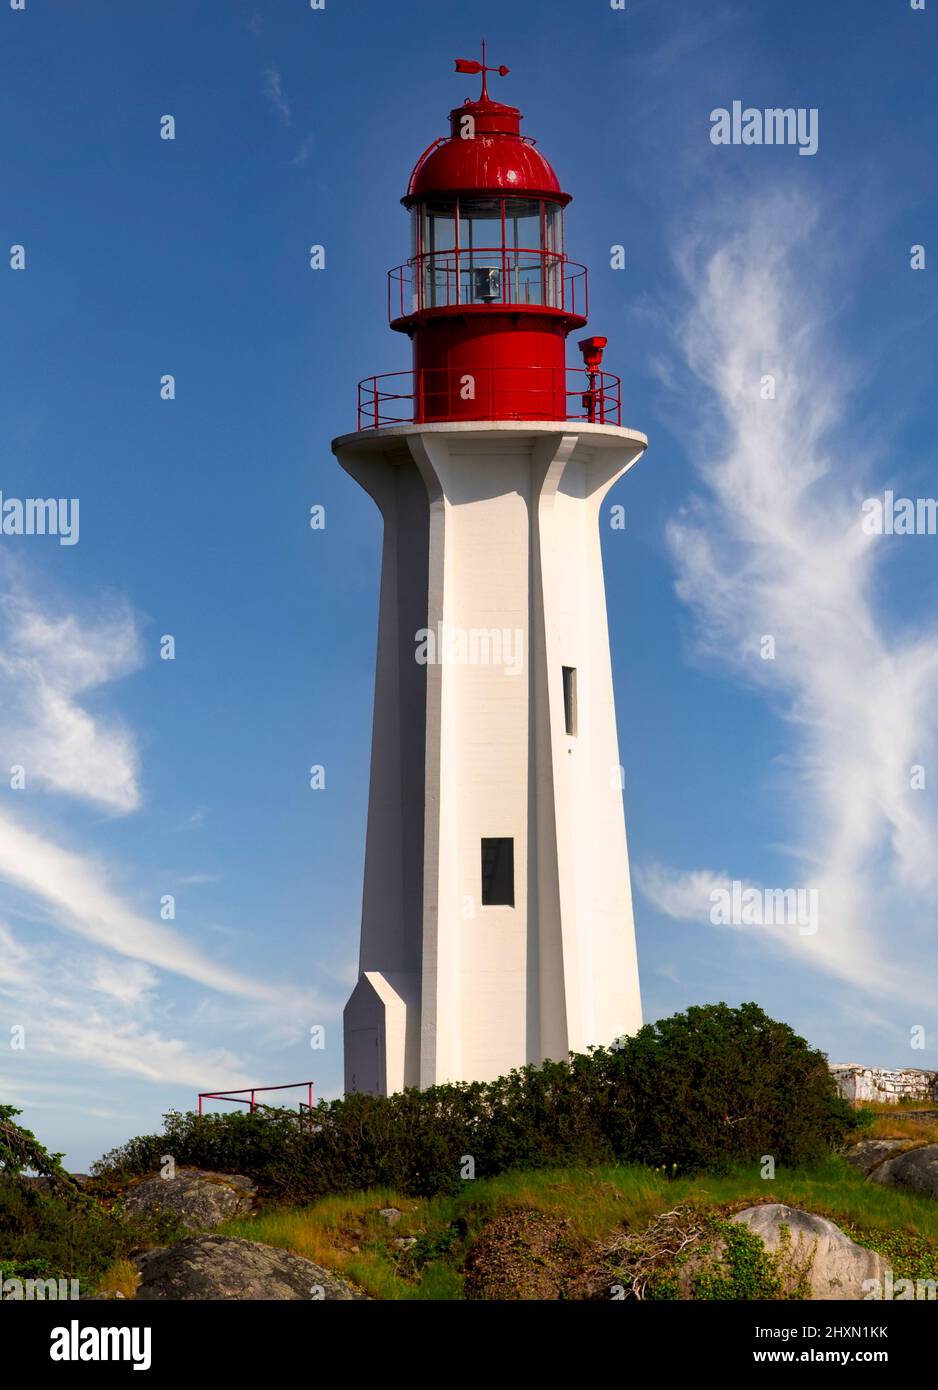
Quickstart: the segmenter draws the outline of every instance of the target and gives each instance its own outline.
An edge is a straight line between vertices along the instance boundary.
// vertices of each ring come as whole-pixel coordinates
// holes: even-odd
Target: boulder
[[[88,1174],[74,1173],[65,1173],[63,1177],[56,1176],[31,1176],[23,1174],[17,1174],[15,1180],[20,1186],[27,1188],[44,1196],[60,1195],[70,1190],[73,1183],[76,1188],[84,1188],[91,1180]]]
[[[813,1250],[813,1257],[805,1275],[812,1300],[863,1300],[869,1295],[869,1285],[864,1289],[864,1280],[878,1280],[883,1287],[887,1268],[886,1261],[876,1252],[855,1243],[830,1220],[781,1204],[766,1204],[745,1209],[734,1216],[734,1221],[744,1224],[760,1237],[766,1249],[775,1253],[783,1244],[782,1226],[790,1233],[785,1243],[791,1251],[791,1263],[798,1268],[803,1267]]]
[[[882,1163],[870,1173],[870,1181],[891,1185],[931,1197],[938,1197],[938,1143],[910,1149]]]
[[[152,1177],[134,1184],[123,1194],[123,1211],[134,1214],[170,1212],[180,1217],[187,1229],[197,1231],[214,1228],[225,1221],[250,1214],[253,1209],[255,1188],[251,1180],[244,1176],[214,1173],[203,1170],[178,1168],[172,1178]]]
[[[844,1154],[846,1161],[867,1176],[888,1158],[893,1157],[909,1147],[912,1141],[901,1139],[875,1139],[861,1141],[851,1146]]]
[[[402,1217],[402,1213],[400,1209],[393,1207],[378,1209],[378,1215],[387,1225],[392,1226],[398,1224]]]
[[[215,1235],[192,1236],[171,1247],[148,1252],[135,1261],[142,1277],[135,1298],[146,1301],[191,1301],[252,1300],[277,1301],[364,1300],[365,1295],[319,1265],[285,1250],[250,1241]]]

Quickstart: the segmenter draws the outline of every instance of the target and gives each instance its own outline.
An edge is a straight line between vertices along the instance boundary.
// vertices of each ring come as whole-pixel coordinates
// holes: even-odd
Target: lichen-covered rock
[[[734,1216],[734,1221],[745,1225],[761,1239],[766,1249],[774,1253],[784,1249],[786,1262],[791,1268],[804,1271],[804,1279],[810,1291],[807,1295],[814,1301],[866,1299],[871,1285],[865,1281],[878,1280],[883,1287],[887,1268],[885,1260],[876,1252],[855,1243],[832,1222],[822,1217],[781,1204],[767,1204],[748,1208]]]
[[[123,1194],[123,1210],[133,1214],[153,1214],[168,1212],[176,1214],[188,1229],[194,1232],[213,1228],[225,1221],[249,1215],[254,1207],[255,1187],[249,1178],[239,1175],[221,1174],[195,1169],[177,1168],[173,1177],[153,1177],[134,1184]]]
[[[200,1301],[245,1300],[284,1301],[361,1300],[366,1297],[343,1280],[313,1262],[282,1249],[255,1242],[215,1235],[202,1235],[188,1238],[169,1248],[149,1252],[136,1260],[142,1277],[135,1298],[147,1301]]]
[[[870,1181],[896,1186],[931,1197],[938,1197],[938,1145],[932,1144],[910,1149],[884,1162],[870,1174]]]
[[[912,1141],[900,1139],[876,1139],[861,1141],[851,1146],[844,1154],[846,1161],[865,1175],[869,1175],[883,1162],[910,1147]]]

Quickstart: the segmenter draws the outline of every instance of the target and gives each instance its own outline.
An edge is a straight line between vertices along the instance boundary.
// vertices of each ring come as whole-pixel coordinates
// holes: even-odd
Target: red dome
[[[456,108],[450,114],[451,136],[430,149],[418,162],[411,176],[407,194],[402,200],[405,206],[434,195],[475,192],[496,194],[513,193],[544,196],[565,206],[571,197],[562,191],[557,176],[549,163],[530,141],[520,135],[521,114],[519,109],[481,98]],[[463,138],[463,121],[468,115],[474,122],[473,138]]]

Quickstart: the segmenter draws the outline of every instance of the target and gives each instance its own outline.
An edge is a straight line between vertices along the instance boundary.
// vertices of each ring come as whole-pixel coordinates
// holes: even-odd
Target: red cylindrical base
[[[423,319],[414,327],[413,350],[416,387],[415,422],[432,422],[489,419],[565,419],[567,415],[565,340],[570,325],[564,315],[487,311],[483,313],[449,313]]]

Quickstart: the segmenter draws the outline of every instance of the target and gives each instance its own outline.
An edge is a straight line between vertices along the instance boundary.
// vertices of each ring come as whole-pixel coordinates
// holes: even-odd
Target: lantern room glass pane
[[[434,200],[417,210],[414,220],[414,255],[420,259],[414,287],[421,307],[429,308],[460,304],[503,304],[563,307],[562,207],[539,199],[495,196]]]
[[[562,238],[562,223],[563,211],[560,205],[548,202],[544,202],[545,223],[544,246],[545,250],[555,253],[561,253],[563,249]]]
[[[443,306],[456,301],[455,286],[456,264],[455,252],[456,240],[456,200],[442,200],[422,207],[419,231],[419,241],[422,258],[422,280],[419,292],[422,306],[429,308]]]
[[[502,222],[502,200],[498,198],[484,199],[460,199],[459,287],[461,303],[472,304],[500,303],[504,301],[504,280]]]
[[[424,250],[431,253],[448,251],[455,248],[455,228],[456,206],[455,202],[450,202],[440,205],[426,207],[425,218]]]
[[[539,252],[542,248],[542,224],[541,213],[542,205],[540,200],[518,199],[507,199],[505,203],[506,242],[509,247]]]
[[[505,227],[509,281],[508,301],[521,305],[540,305],[544,303],[544,286],[545,282],[543,249],[542,205],[540,200],[522,199],[505,199]]]
[[[564,308],[563,258],[563,209],[557,204],[544,202],[545,293],[544,303],[555,308]]]

